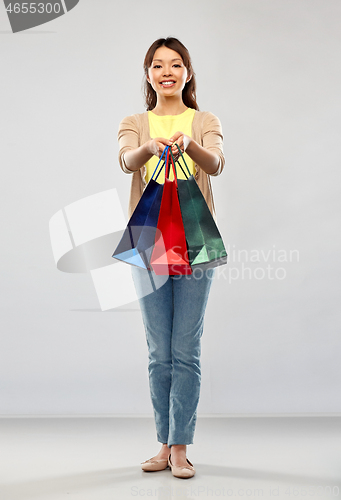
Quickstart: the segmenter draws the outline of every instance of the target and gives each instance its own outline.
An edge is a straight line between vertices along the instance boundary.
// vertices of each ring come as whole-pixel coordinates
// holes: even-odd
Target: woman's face
[[[191,77],[188,72],[179,53],[164,46],[162,46],[155,51],[151,66],[148,70],[148,74],[147,79],[157,94],[164,96],[173,96],[177,94],[182,95],[182,91],[187,81],[189,81]]]

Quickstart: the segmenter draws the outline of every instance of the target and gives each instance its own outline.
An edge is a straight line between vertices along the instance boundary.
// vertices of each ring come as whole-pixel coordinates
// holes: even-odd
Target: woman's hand
[[[131,172],[135,172],[139,170],[154,155],[160,158],[166,146],[171,146],[172,143],[167,139],[158,137],[150,140],[146,142],[142,145],[136,148],[129,150],[124,153],[124,162],[127,170]]]
[[[171,146],[172,142],[170,140],[163,138],[159,137],[153,139],[149,141],[148,146],[148,150],[152,156],[153,155],[157,156],[160,158],[162,155],[166,146]]]
[[[176,161],[179,158],[180,154],[178,149],[175,143],[177,143],[182,153],[184,153],[192,140],[192,138],[186,135],[179,131],[174,134],[170,139],[171,144],[173,144],[171,149],[173,155]]]

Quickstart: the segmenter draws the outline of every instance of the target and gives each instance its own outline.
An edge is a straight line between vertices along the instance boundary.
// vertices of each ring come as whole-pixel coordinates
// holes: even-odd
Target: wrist
[[[153,154],[153,150],[152,145],[153,147],[153,139],[152,139],[148,141],[144,144],[144,148],[147,155],[148,154],[152,156]]]
[[[191,150],[193,146],[193,142],[194,142],[192,138],[188,136],[184,136],[184,152],[191,152]]]

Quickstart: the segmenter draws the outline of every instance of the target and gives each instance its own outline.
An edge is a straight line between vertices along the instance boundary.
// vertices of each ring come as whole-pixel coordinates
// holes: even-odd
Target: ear
[[[191,74],[190,74],[187,79],[186,82],[187,83],[191,80],[192,76]]]

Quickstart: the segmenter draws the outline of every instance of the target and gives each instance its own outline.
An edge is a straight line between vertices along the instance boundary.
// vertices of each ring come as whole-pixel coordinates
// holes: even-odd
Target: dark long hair
[[[184,64],[187,69],[188,73],[192,75],[191,79],[186,83],[182,93],[182,98],[184,103],[187,107],[199,110],[196,100],[196,83],[195,74],[193,70],[190,55],[187,49],[178,39],[171,37],[161,38],[157,40],[151,45],[146,54],[144,62],[144,81],[143,86],[145,101],[145,105],[148,112],[155,108],[157,101],[157,96],[155,91],[147,80],[148,70],[152,63],[154,55],[157,49],[164,46],[175,51],[181,55]]]

